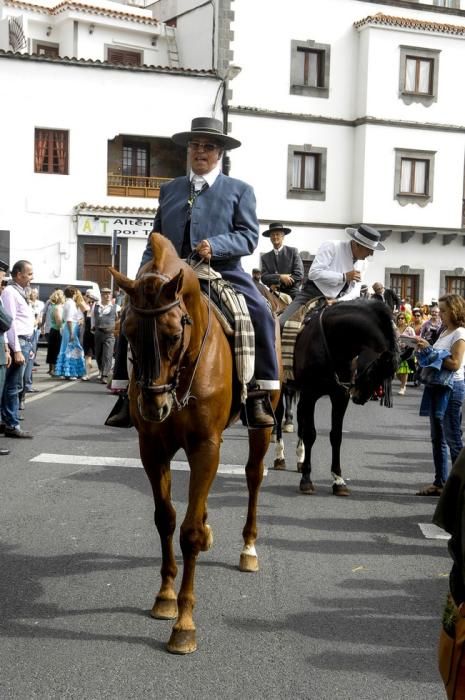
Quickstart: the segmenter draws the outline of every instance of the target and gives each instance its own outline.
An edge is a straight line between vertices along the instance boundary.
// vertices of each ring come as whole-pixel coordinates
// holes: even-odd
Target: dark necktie
[[[208,188],[208,185],[205,181],[200,189],[196,191],[192,180],[190,183],[187,215],[185,224],[183,241],[181,249],[181,258],[186,258],[192,251],[190,235],[190,226],[192,211],[192,209],[197,198],[200,194]]]
[[[198,196],[208,188],[208,183],[204,182],[201,189],[195,190],[194,183],[192,180],[190,183],[190,190],[188,202],[188,221],[190,221],[193,207],[196,200]]]

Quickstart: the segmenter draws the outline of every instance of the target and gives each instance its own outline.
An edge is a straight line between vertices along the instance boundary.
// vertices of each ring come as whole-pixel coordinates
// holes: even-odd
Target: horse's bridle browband
[[[174,301],[161,307],[153,309],[145,309],[134,306],[131,302],[130,306],[133,311],[138,315],[148,317],[153,316],[155,317],[163,314],[167,312],[176,306],[180,305],[180,299],[175,299]]]

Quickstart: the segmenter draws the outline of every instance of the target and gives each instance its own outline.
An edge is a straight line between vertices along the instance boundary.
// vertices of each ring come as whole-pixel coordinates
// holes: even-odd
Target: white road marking
[[[442,529],[434,524],[430,523],[419,523],[419,526],[425,538],[430,539],[450,540],[450,535]]]
[[[73,382],[65,380],[66,379],[61,380],[58,378],[52,378],[51,380],[55,382],[60,382],[54,384],[49,388],[45,390],[41,388],[37,394],[27,394],[26,400],[28,404],[40,400],[57,392],[71,387],[79,384],[81,380],[75,381]],[[90,379],[92,379],[97,376],[97,371],[93,370],[89,375]]]
[[[135,458],[125,458],[93,456],[86,456],[46,453],[41,453],[29,461],[36,462],[53,464],[57,464],[110,467],[142,468],[142,464],[140,460]],[[224,464],[220,463],[217,473],[235,475],[245,475],[245,465],[231,464]],[[178,471],[188,471],[189,467],[188,463],[184,461],[171,461],[171,469]],[[263,475],[267,475],[268,471],[266,467]]]

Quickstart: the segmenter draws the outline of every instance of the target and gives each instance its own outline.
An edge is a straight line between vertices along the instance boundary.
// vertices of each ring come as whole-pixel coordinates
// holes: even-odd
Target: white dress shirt
[[[344,301],[359,298],[362,282],[351,281],[346,291],[339,298],[338,295],[345,285],[344,274],[354,269],[363,273],[366,269],[366,261],[360,260],[354,261],[350,239],[349,241],[326,241],[320,247],[310,268],[308,277],[315,283],[324,296],[333,299],[338,297],[338,301]]]

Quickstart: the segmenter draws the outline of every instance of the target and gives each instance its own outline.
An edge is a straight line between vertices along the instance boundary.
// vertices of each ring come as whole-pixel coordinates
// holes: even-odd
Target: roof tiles
[[[386,15],[382,13],[378,13],[375,15],[369,16],[354,23],[355,28],[358,29],[371,25],[380,25],[441,33],[453,34],[460,36],[465,36],[465,26],[451,24],[413,18],[401,17]]]

